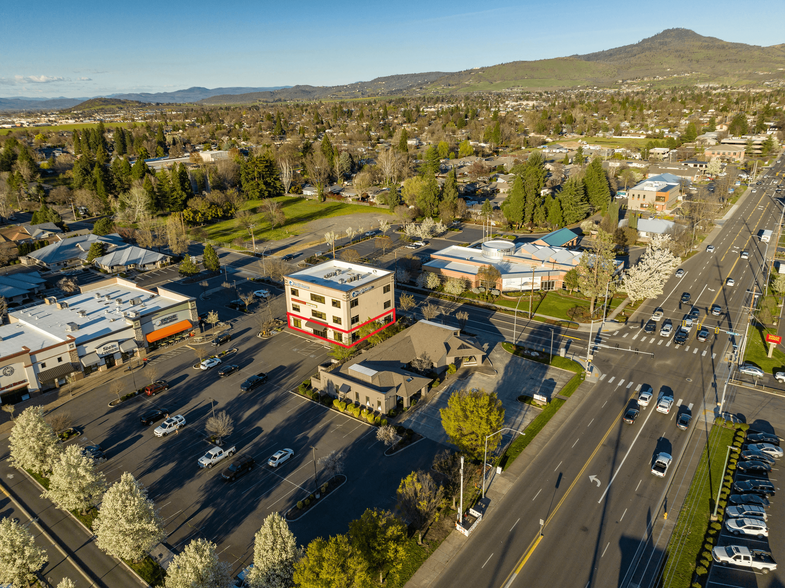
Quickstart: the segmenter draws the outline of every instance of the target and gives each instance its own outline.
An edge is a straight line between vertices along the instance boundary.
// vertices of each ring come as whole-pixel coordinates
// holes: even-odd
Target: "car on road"
[[[81,450],[82,455],[93,458],[95,460],[99,460],[104,458],[105,456],[103,449],[98,445],[87,445],[89,446],[84,446]]]
[[[669,414],[673,404],[674,400],[673,396],[669,394],[663,394],[660,398],[657,405],[656,410],[661,413],[665,414]]]
[[[640,391],[637,401],[639,406],[645,407],[649,405],[653,394],[651,387],[647,386]]]
[[[766,524],[763,520],[756,518],[730,518],[725,521],[726,529],[734,535],[739,536],[739,535],[752,536],[761,539],[768,537],[768,529]]]
[[[750,364],[744,363],[737,370],[742,374],[749,375],[757,378],[761,378],[765,375],[762,369],[756,366]]]
[[[218,336],[216,336],[211,345],[215,347],[219,346],[230,341],[231,339],[231,335],[229,334],[223,334]]]
[[[169,389],[168,381],[162,380],[157,380],[143,389],[144,393],[148,396],[152,396]]]
[[[183,415],[175,415],[175,416],[167,418],[164,422],[155,429],[154,433],[156,437],[162,437],[176,431],[185,425],[186,421]]]
[[[709,335],[709,331],[706,327],[702,327],[698,332],[696,337],[699,342],[704,342],[708,339]]]
[[[286,449],[279,450],[268,459],[268,465],[273,468],[277,468],[278,467],[290,459],[294,456],[294,451],[288,448],[284,448]]]
[[[680,268],[675,272],[675,276],[679,278],[684,276],[684,270]]]
[[[780,445],[780,438],[776,435],[770,433],[761,432],[757,433],[751,433],[746,436],[745,443],[766,443],[778,446]]]
[[[686,292],[684,292],[681,297],[681,302],[683,303],[687,303],[689,302],[691,298],[690,293]]]
[[[769,464],[762,461],[739,461],[737,464],[737,471],[744,473],[766,473],[771,471],[772,466]]]
[[[688,318],[694,321],[700,317],[700,309],[696,307],[693,307],[688,314],[687,317]]]
[[[674,337],[674,344],[677,346],[684,345],[688,338],[688,332],[681,329],[679,329]]]
[[[262,372],[251,376],[244,381],[240,386],[241,392],[249,392],[255,389],[263,384],[267,381],[267,373]]]
[[[762,461],[771,465],[774,465],[775,459],[767,454],[757,451],[744,449],[740,454],[740,459],[748,461]]]
[[[208,370],[222,363],[220,359],[216,357],[212,357],[202,361],[199,365],[201,370]]]
[[[377,232],[376,230],[372,230],[364,233],[364,236],[369,237],[371,237],[377,234]]]
[[[267,290],[261,289],[263,290],[258,290],[253,292],[253,295],[258,298],[264,298],[266,299],[270,297],[270,293],[269,290]]]
[[[733,505],[754,505],[767,508],[770,506],[770,502],[766,497],[755,494],[731,494],[728,499],[729,503]]]
[[[248,455],[241,455],[234,460],[228,467],[224,469],[221,475],[224,480],[229,481],[233,481],[249,472],[255,467],[256,463],[253,457]]]
[[[655,321],[657,322],[661,320],[664,314],[664,312],[662,308],[656,308],[652,315],[651,320]]]
[[[405,248],[410,249],[417,249],[418,247],[418,246],[412,243],[410,243],[405,245]]]
[[[714,316],[719,316],[722,312],[722,307],[718,304],[713,304],[711,308],[711,314]]]
[[[727,278],[726,282],[726,286],[728,286],[730,287],[735,285],[735,282],[733,278]]]
[[[755,444],[748,444],[742,449],[755,451],[763,453],[773,458],[778,459],[783,456],[783,450],[779,447],[769,443],[757,443]]]
[[[656,323],[654,320],[650,320],[645,324],[644,328],[644,332],[647,333],[654,333],[656,330]]]
[[[229,364],[223,366],[218,372],[218,377],[225,377],[232,374],[240,369],[238,365]]]
[[[712,245],[708,245],[705,252],[712,253],[715,251],[715,247]]]
[[[417,241],[413,243],[413,244],[418,247],[424,247],[428,245],[430,243],[426,241]]]
[[[739,505],[737,506],[728,506],[725,511],[726,517],[733,518],[757,518],[767,521],[767,515],[764,507],[755,505]]]
[[[746,251],[742,251],[741,254],[741,259],[748,259],[749,257],[749,253]]]
[[[732,485],[732,492],[738,494],[753,493],[766,496],[769,495],[773,495],[776,493],[776,489],[774,485],[771,481],[763,479],[752,479],[748,480],[735,482]]]
[[[148,426],[159,420],[169,417],[169,410],[164,407],[157,407],[149,410],[140,416],[140,423],[145,426]]]
[[[299,253],[290,253],[292,254],[287,254],[282,257],[282,261],[290,261],[294,259],[299,256]]]
[[[687,430],[687,429],[692,418],[692,415],[688,412],[682,412],[678,417],[676,421],[676,427],[682,430]]]
[[[667,473],[668,468],[672,461],[672,458],[670,454],[664,452],[660,452],[656,457],[652,466],[651,471],[652,474],[659,477],[665,477]]]
[[[672,323],[670,319],[666,319],[662,326],[660,330],[660,337],[666,337],[670,336],[673,330]]]
[[[631,407],[625,412],[623,419],[625,423],[630,424],[634,424],[634,423],[638,416],[640,411],[637,408]]]

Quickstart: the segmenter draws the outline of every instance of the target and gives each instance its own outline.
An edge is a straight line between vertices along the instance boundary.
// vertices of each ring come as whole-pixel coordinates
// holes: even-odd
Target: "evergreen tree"
[[[522,178],[516,174],[512,187],[506,200],[502,205],[502,210],[509,223],[519,229],[523,222],[524,208],[526,195]]]
[[[536,203],[540,201],[541,197],[541,192],[545,184],[545,178],[547,174],[544,165],[544,160],[539,152],[533,152],[529,157],[521,170],[518,165],[518,172],[522,177],[523,181],[525,198],[524,203],[523,222],[527,224],[531,225],[533,221],[533,214]]]
[[[570,225],[578,222],[584,219],[588,215],[589,207],[586,197],[584,182],[581,178],[575,176],[568,179],[564,184],[558,198],[563,214],[563,220],[565,225]]]
[[[130,189],[132,177],[132,168],[126,157],[116,157],[111,164],[112,176],[112,181],[118,192],[126,192]]]
[[[208,243],[204,248],[203,257],[203,266],[209,271],[216,272],[220,270],[220,261],[216,252],[212,245]]]
[[[425,182],[422,186],[416,199],[417,206],[425,217],[432,217],[437,213],[439,202],[439,187],[435,177],[432,173],[425,178]]]
[[[156,134],[156,144],[160,151],[161,155],[165,154],[166,150],[166,142],[165,138],[164,133],[163,123],[159,123]]]
[[[327,160],[331,169],[334,166],[335,152],[334,148],[330,140],[328,135],[325,133],[321,142],[320,148],[322,152]]]
[[[117,127],[114,132],[114,154],[121,157],[127,154],[127,150],[126,139],[124,131],[121,127]]]
[[[198,267],[193,261],[190,255],[186,254],[181,262],[178,267],[179,273],[184,276],[191,276],[199,273]]]
[[[409,138],[407,129],[403,128],[399,139],[398,148],[400,152],[404,153],[408,153],[408,140]]]
[[[106,185],[105,176],[102,166],[97,163],[93,169],[93,175],[94,189],[97,196],[103,201],[104,209],[108,209],[109,207],[107,184]]]
[[[546,199],[547,217],[547,221],[551,226],[556,228],[564,226],[564,221],[560,202],[557,198],[549,197]]]
[[[590,204],[594,210],[604,214],[607,210],[610,203],[611,196],[609,183],[601,162],[599,158],[595,158],[586,168],[585,177],[586,193]]]
[[[278,166],[272,154],[268,151],[259,156],[251,156],[241,165],[240,178],[242,188],[248,198],[253,199],[269,198],[283,195],[284,191]]]
[[[434,146],[430,146],[426,151],[423,164],[421,165],[420,170],[424,177],[430,174],[438,174],[440,170],[440,159],[438,151]]]
[[[143,157],[139,156],[136,160],[134,164],[131,169],[131,178],[134,180],[139,180],[143,179],[148,172],[148,168],[144,161]]]
[[[541,199],[538,199],[535,204],[533,216],[533,225],[536,227],[543,227],[547,220],[547,210],[545,205]]]
[[[286,135],[284,130],[281,118],[280,113],[277,113],[276,118],[275,126],[273,131],[273,135],[278,137]]]
[[[76,156],[82,154],[82,147],[81,136],[79,130],[75,129],[72,134],[73,144],[73,151]]]
[[[453,167],[448,174],[443,189],[442,198],[444,202],[451,204],[457,203],[458,195],[457,175],[455,170]]]

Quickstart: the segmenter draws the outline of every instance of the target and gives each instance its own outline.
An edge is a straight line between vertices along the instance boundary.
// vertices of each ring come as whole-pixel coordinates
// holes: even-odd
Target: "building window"
[[[343,342],[343,338],[342,333],[338,332],[339,331],[334,331],[333,334],[334,340],[339,342]]]
[[[341,317],[337,316],[332,316],[332,322],[338,325],[341,325],[342,323]]]
[[[294,288],[291,288],[290,291],[290,295],[293,296],[299,296],[299,290]]]
[[[383,289],[383,293],[389,293],[391,289],[391,287],[388,283],[388,285],[385,285]]]
[[[341,308],[341,302],[338,300],[332,299],[331,301],[333,309],[334,308]]]
[[[292,306],[292,310],[296,312],[300,312],[301,310],[300,305],[298,304],[294,304],[293,302]]]
[[[380,400],[377,400],[377,410],[381,412],[382,408],[382,404]]]
[[[547,281],[543,281],[541,285],[541,290],[546,291],[554,290],[555,288],[555,281],[551,280]]]
[[[350,303],[350,308],[352,308],[357,307],[359,302],[358,299],[352,299]]]
[[[40,368],[46,368],[46,363],[41,363],[40,366]]]
[[[322,312],[315,310],[312,309],[311,313],[312,317],[317,318],[322,320],[326,320],[326,314]]]
[[[391,304],[391,302],[392,301],[388,300],[384,302],[384,309],[386,309],[390,308]]]
[[[365,400],[366,405],[370,406],[370,399],[368,395],[367,397],[366,395]]]
[[[359,321],[359,316],[353,316],[351,319],[351,324],[354,325],[358,323]]]
[[[300,319],[294,318],[292,320],[292,326],[296,328],[301,328],[302,326],[302,322]]]
[[[62,363],[63,360],[62,357],[58,357],[58,359],[57,357],[58,363]]]
[[[355,392],[355,401],[358,402],[359,402],[360,398],[359,393],[357,392]]]
[[[312,293],[310,295],[311,301],[323,304],[325,303],[325,298],[326,297]]]

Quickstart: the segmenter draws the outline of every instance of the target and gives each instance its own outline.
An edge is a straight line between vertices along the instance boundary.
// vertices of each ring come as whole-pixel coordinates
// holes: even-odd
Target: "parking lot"
[[[760,550],[770,552],[774,560],[778,565],[778,569],[768,574],[742,569],[713,562],[709,574],[706,586],[713,588],[741,588],[751,586],[757,586],[761,588],[773,588],[785,585],[785,529],[783,523],[785,519],[785,498],[782,494],[780,485],[783,475],[783,460],[776,461],[768,474],[745,474],[737,471],[734,482],[765,478],[774,484],[777,494],[768,497],[771,505],[767,510],[768,539],[759,539],[754,537],[734,536],[723,526],[717,545],[721,546],[734,545],[744,546],[751,550]],[[725,408],[729,412],[750,425],[751,429],[777,434],[785,429],[785,398],[773,395],[742,389],[734,389]]]

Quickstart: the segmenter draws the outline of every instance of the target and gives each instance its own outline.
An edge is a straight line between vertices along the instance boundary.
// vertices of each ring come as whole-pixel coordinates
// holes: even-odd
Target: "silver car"
[[[739,366],[738,371],[742,374],[749,375],[757,378],[761,378],[765,375],[762,369],[756,366],[746,363]]]

